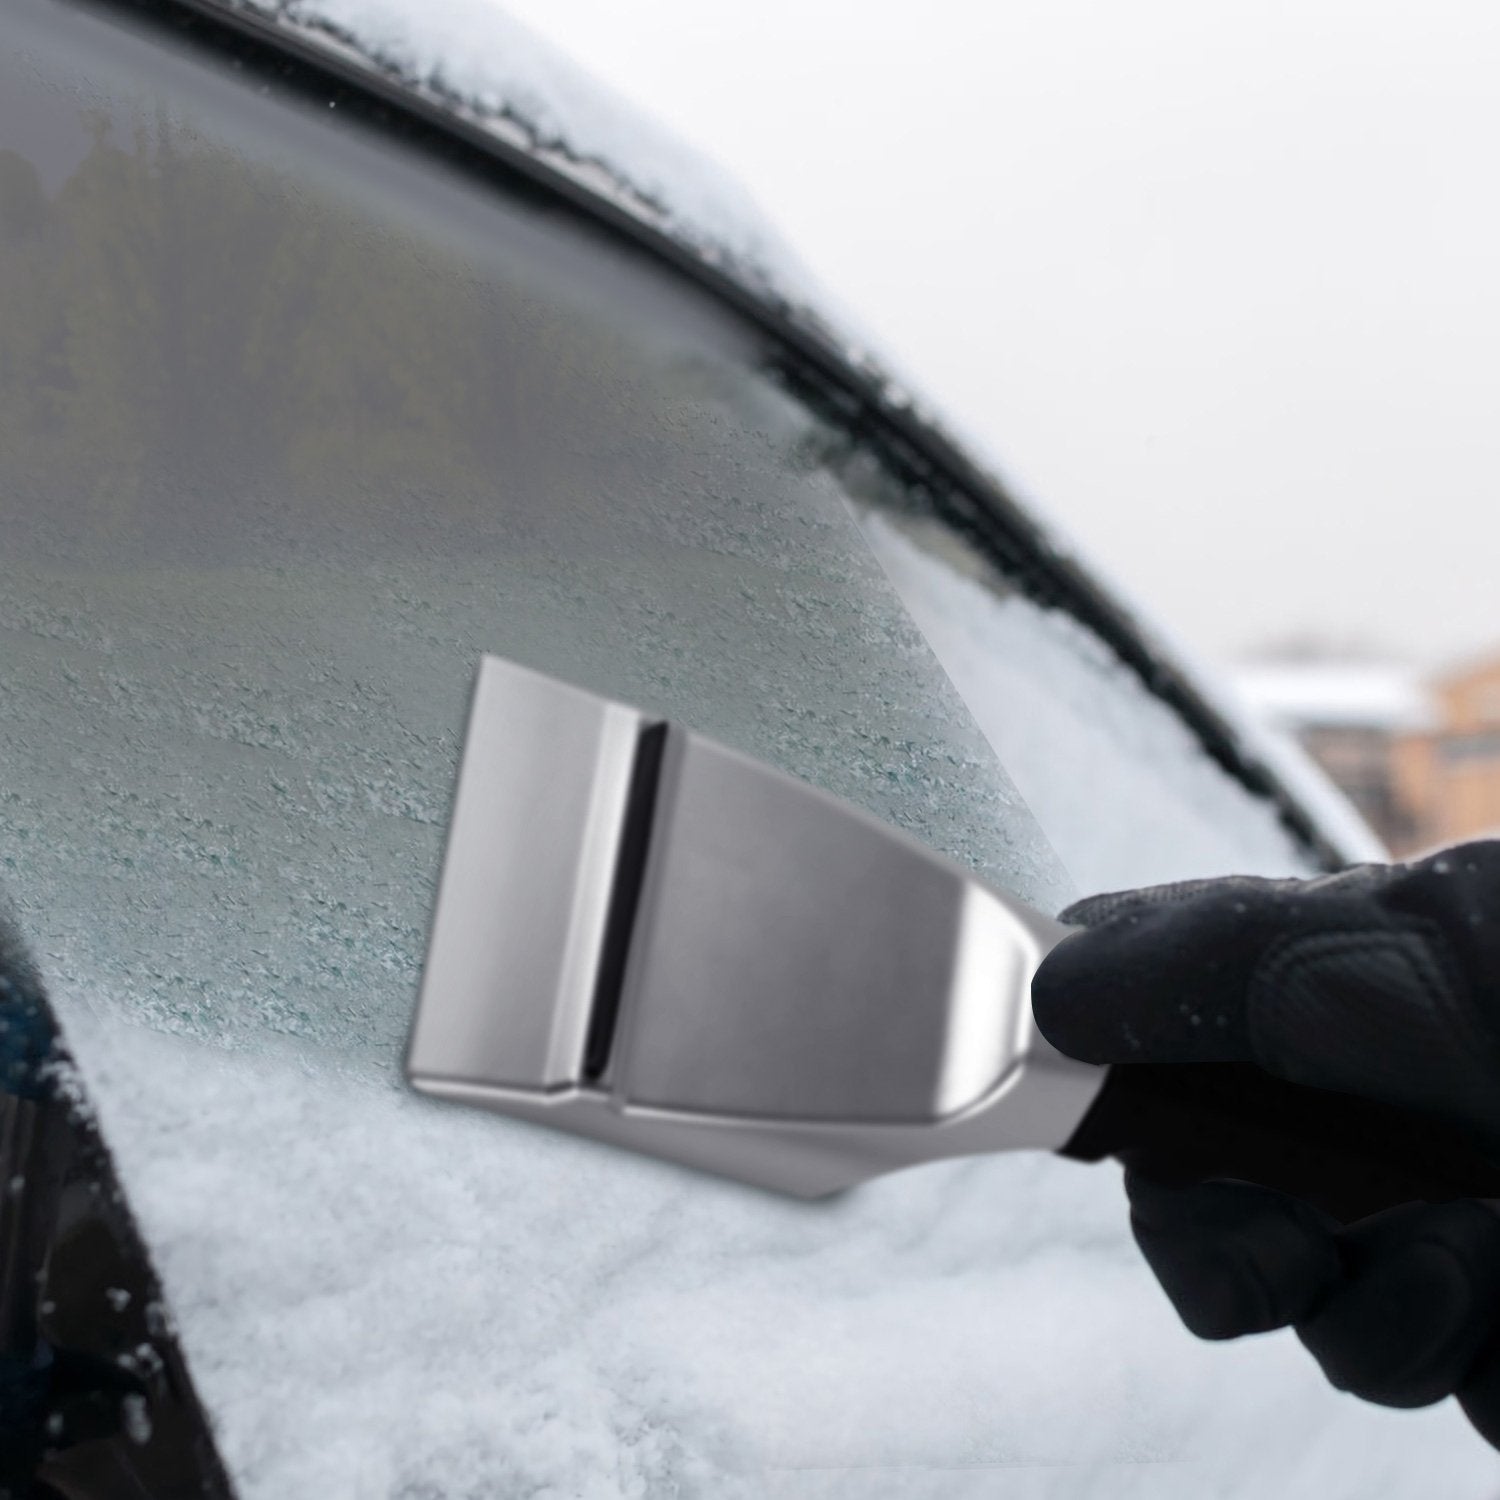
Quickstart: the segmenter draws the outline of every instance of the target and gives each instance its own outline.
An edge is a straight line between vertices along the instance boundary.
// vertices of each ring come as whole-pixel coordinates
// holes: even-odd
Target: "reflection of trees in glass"
[[[459,525],[526,502],[544,465],[556,469],[555,443],[587,430],[595,440],[634,426],[608,328],[570,315],[516,283],[477,274],[458,254],[390,228],[309,180],[294,181],[162,118],[121,126],[96,114],[91,149],[49,203],[33,166],[14,152],[0,152],[0,435],[8,477],[0,508],[25,504],[26,474],[47,477],[30,502],[46,504],[50,528],[72,548],[161,555],[193,536],[210,537],[218,554],[250,541],[242,508],[295,495],[300,520],[336,525],[358,519],[399,526],[403,509],[421,510],[426,530],[443,517]]]

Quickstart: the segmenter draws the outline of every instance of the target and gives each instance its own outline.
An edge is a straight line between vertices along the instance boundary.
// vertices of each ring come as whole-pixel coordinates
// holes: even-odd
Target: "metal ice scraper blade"
[[[479,668],[406,1070],[415,1088],[804,1197],[819,1196],[918,1161],[1011,1148],[1060,1148],[1098,1094],[1104,1070],[1065,1059],[1039,1035],[1030,1013],[1030,976],[1066,927],[985,885],[913,839],[824,792],[683,728],[492,656]]]

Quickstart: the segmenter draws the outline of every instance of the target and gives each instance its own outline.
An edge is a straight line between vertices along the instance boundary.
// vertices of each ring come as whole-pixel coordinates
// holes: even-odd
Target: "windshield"
[[[7,537],[0,624],[10,632],[5,827],[29,855],[15,898],[71,987],[168,1028],[223,1037],[269,1032],[309,1039],[386,1070],[409,1021],[470,686],[480,653],[493,652],[675,718],[845,795],[1013,890],[1055,908],[1068,887],[1040,831],[872,556],[810,442],[811,420],[765,373],[763,351],[725,313],[552,207],[476,192],[441,169],[379,149],[358,132],[182,67],[128,39],[79,26],[91,70],[7,64],[2,106],[44,145],[3,159],[15,226],[7,248],[6,435],[0,510]],[[130,70],[171,83],[170,110],[148,103]]]

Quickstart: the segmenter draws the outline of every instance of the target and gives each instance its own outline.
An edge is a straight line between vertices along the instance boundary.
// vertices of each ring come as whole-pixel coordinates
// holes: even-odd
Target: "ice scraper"
[[[478,673],[406,1069],[415,1088],[807,1198],[829,1194],[885,1172],[940,1158],[1028,1147],[1090,1160],[1144,1149],[1184,1171],[1243,1177],[1304,1193],[1344,1218],[1408,1198],[1500,1194],[1500,1175],[1443,1127],[1386,1107],[1279,1082],[1246,1065],[1093,1067],[1061,1055],[1039,1034],[1030,1010],[1031,975],[1070,930],[863,811],[688,729],[492,656]]]

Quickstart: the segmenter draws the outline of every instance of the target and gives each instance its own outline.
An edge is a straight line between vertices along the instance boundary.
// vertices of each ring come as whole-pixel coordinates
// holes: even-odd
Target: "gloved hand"
[[[1034,979],[1032,1004],[1040,1030],[1061,1051],[1084,1061],[1123,1065],[1250,1064],[1283,1081],[1396,1105],[1459,1126],[1485,1155],[1500,1159],[1500,842],[1462,846],[1410,865],[1366,866],[1310,881],[1231,878],[1092,897],[1062,915],[1086,928],[1055,948]],[[1381,1404],[1413,1408],[1454,1394],[1485,1439],[1500,1448],[1500,1199],[1406,1204],[1345,1226],[1300,1198],[1234,1179],[1182,1182],[1180,1169],[1149,1150],[1122,1153],[1136,1241],[1187,1327],[1204,1338],[1226,1338],[1291,1325],[1335,1386]]]

